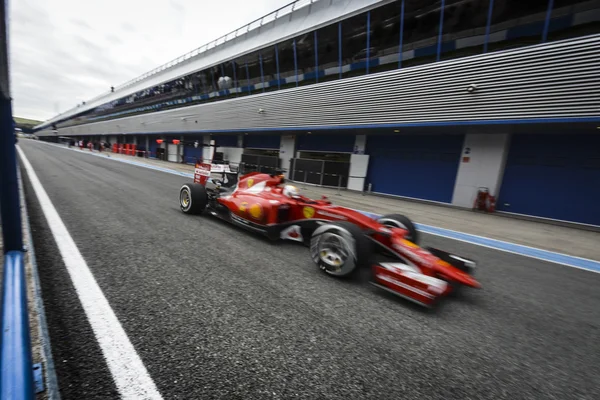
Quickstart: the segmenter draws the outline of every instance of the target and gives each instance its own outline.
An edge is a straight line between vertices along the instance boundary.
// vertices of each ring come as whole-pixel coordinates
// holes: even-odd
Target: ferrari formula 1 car
[[[180,208],[184,213],[197,214],[205,212],[246,229],[265,235],[273,240],[284,239],[302,242],[310,246],[310,257],[321,270],[334,277],[348,277],[354,275],[361,267],[369,266],[371,271],[371,283],[381,288],[422,305],[432,306],[440,299],[463,286],[477,288],[481,285],[471,276],[476,262],[441,250],[419,247],[418,233],[410,219],[402,215],[395,214],[374,218],[352,209],[333,205],[327,198],[313,200],[302,196],[294,186],[286,184],[284,175],[253,172],[241,175],[224,171],[220,179],[211,178],[211,164],[198,163],[195,168],[194,183],[184,184],[180,190]]]

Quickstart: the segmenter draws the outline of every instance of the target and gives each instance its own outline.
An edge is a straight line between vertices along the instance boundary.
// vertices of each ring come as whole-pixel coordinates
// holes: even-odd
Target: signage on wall
[[[465,157],[464,155],[462,158],[462,162],[464,163],[468,163],[470,160],[470,156],[467,155],[469,155],[471,151],[470,147],[466,147],[464,150]]]

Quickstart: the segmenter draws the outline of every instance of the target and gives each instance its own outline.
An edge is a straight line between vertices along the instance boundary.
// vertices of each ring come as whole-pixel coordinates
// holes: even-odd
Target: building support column
[[[347,187],[349,190],[362,191],[365,189],[365,181],[367,176],[369,160],[369,155],[365,154],[366,150],[366,146],[367,136],[363,134],[364,135],[356,135],[354,149],[353,153],[350,158],[350,166]]]
[[[284,176],[289,179],[291,175],[291,159],[294,158],[295,151],[296,145],[296,135],[282,135],[280,143],[279,155],[281,168],[285,171]]]
[[[212,161],[214,154],[214,140],[211,140],[211,136],[209,135],[204,135],[202,138],[202,143],[204,144],[202,156],[203,160],[203,162],[212,162]]]
[[[488,188],[490,194],[498,198],[509,148],[510,138],[510,133],[484,133],[468,132],[465,137],[453,195],[452,204],[461,207],[472,208],[479,189],[483,187]]]

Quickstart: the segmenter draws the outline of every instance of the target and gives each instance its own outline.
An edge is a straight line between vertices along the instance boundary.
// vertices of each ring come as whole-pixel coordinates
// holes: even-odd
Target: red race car
[[[334,277],[348,277],[354,275],[362,266],[371,266],[371,284],[425,306],[432,306],[440,299],[463,286],[479,288],[480,284],[471,276],[476,262],[438,249],[419,247],[418,242],[418,232],[411,221],[403,215],[395,214],[374,218],[352,209],[333,205],[327,198],[313,200],[302,196],[294,186],[286,184],[284,175],[253,172],[242,175],[222,171],[222,179],[211,178],[212,164],[198,163],[195,168],[194,183],[184,184],[180,190],[180,206],[183,213],[198,214],[205,212],[246,229],[265,235],[273,240],[284,239],[302,242],[310,246],[310,254],[313,260],[322,271]]]

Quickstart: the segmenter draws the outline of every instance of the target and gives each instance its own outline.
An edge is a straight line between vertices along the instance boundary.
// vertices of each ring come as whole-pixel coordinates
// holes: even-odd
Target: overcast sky
[[[293,0],[35,0],[10,0],[9,4],[10,20],[10,59],[11,89],[15,116],[43,120],[50,118],[106,91],[192,50],[287,4]]]

